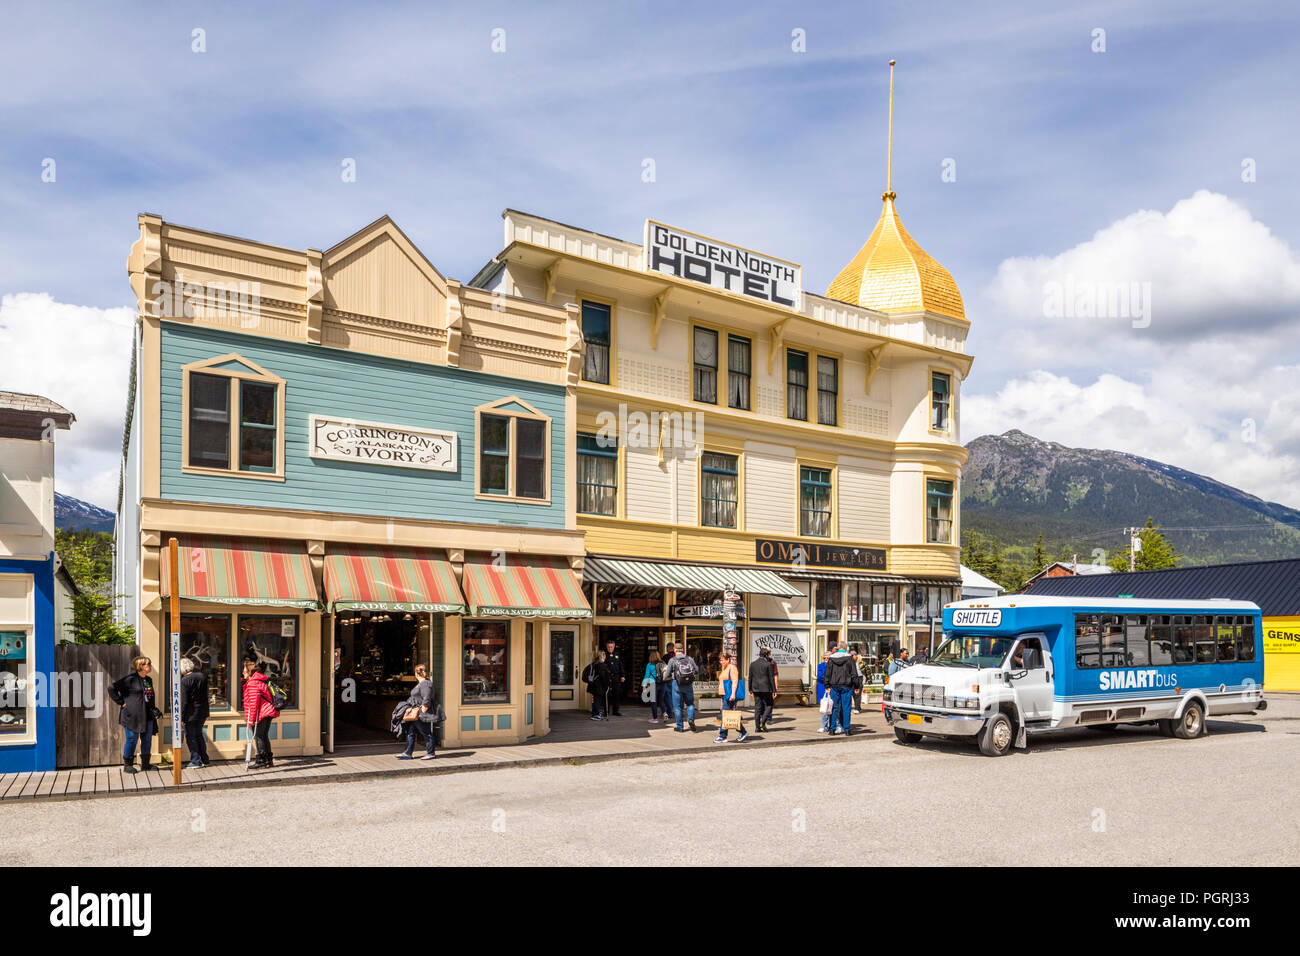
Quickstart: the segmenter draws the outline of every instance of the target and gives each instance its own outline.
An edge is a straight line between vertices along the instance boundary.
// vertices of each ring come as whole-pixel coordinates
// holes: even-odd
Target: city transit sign
[[[647,219],[645,228],[644,267],[647,272],[672,276],[785,307],[798,309],[801,303],[802,271],[798,264],[728,244]]]

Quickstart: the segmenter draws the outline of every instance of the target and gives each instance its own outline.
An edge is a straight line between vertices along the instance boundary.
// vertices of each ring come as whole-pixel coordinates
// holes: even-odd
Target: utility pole
[[[1142,540],[1139,533],[1144,529],[1137,527],[1126,528],[1126,532],[1130,537],[1130,572],[1135,572],[1135,566],[1136,554],[1142,549]]]

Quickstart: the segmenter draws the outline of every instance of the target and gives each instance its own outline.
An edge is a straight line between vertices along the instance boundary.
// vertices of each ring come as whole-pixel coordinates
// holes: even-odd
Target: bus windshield
[[[988,667],[996,667],[1000,665],[1015,642],[1014,636],[968,635],[964,634],[947,639],[929,661],[930,664],[941,666]]]

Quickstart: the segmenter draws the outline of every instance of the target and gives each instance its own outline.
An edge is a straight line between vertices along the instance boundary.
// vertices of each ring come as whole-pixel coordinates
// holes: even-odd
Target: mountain
[[[1135,455],[1108,450],[1074,449],[1012,430],[999,436],[983,435],[966,444],[970,455],[962,475],[962,528],[997,537],[1006,549],[1023,554],[1030,549],[1041,532],[1049,560],[1077,553],[1080,560],[1109,560],[1093,554],[1096,548],[1111,554],[1128,546],[1122,528],[1144,524],[1148,516],[1167,530],[1166,538],[1183,557],[1181,565],[1273,559],[1300,555],[1300,511],[1257,497],[1204,476]]]
[[[82,500],[55,492],[55,524],[58,529],[102,531],[110,533],[114,532],[115,518],[113,513]]]

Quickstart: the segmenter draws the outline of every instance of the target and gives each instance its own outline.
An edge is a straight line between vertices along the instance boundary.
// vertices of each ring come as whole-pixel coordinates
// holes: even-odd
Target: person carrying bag
[[[739,732],[735,742],[743,742],[747,737],[739,709],[739,704],[744,698],[744,681],[740,678],[738,669],[733,662],[730,654],[724,650],[721,656],[721,668],[719,674],[719,682],[723,693],[720,731],[714,743],[726,742],[729,730],[734,729]]]

